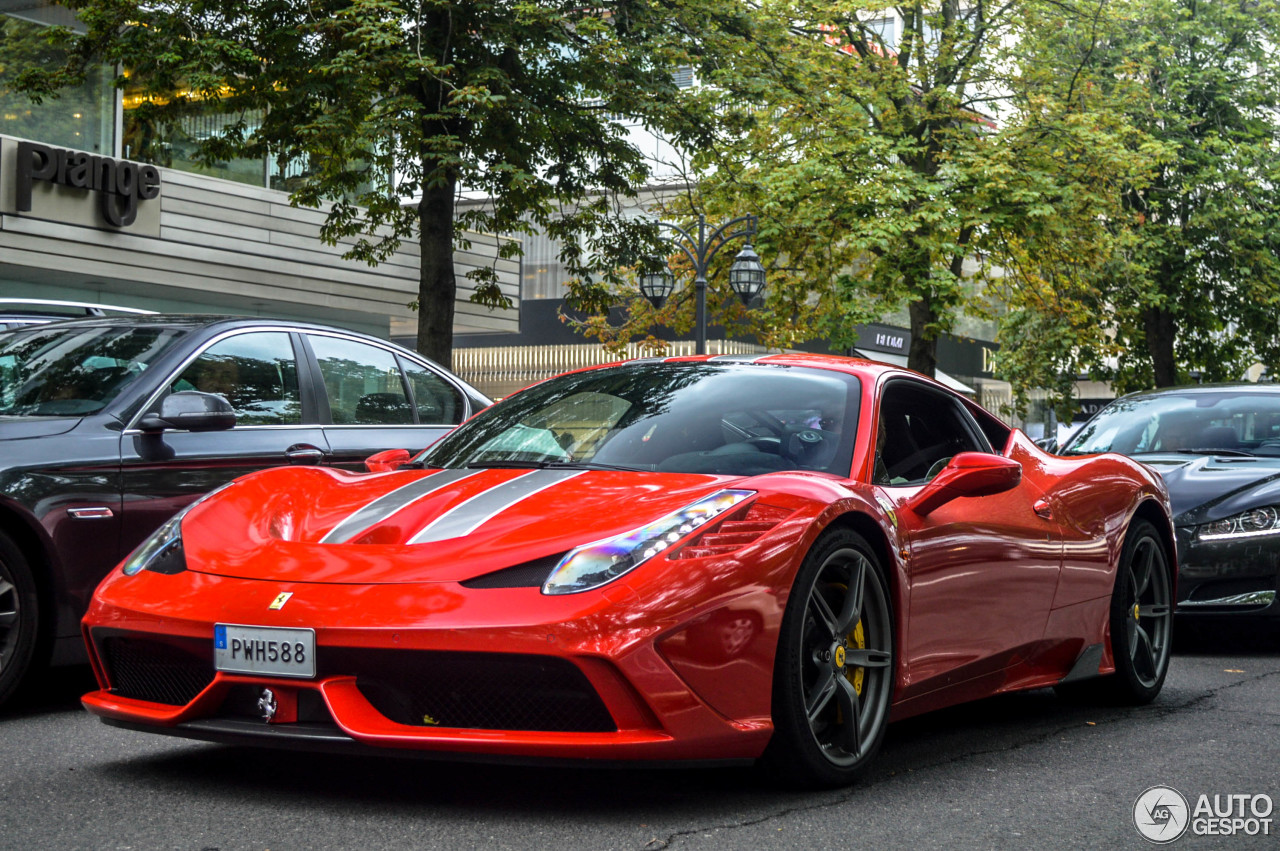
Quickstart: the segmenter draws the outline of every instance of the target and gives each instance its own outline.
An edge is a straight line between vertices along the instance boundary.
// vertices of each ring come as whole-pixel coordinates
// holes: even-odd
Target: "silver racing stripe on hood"
[[[351,541],[373,526],[385,520],[411,503],[443,488],[483,472],[479,469],[448,469],[423,477],[373,500],[339,523],[321,539],[319,543],[345,543]]]
[[[533,470],[526,474],[505,482],[470,498],[436,518],[409,540],[410,545],[462,537],[474,531],[486,522],[519,502],[537,493],[587,472],[583,470]]]

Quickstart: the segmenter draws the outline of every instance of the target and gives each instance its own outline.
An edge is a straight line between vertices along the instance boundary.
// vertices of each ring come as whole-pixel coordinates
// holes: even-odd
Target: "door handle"
[[[323,460],[325,453],[319,448],[309,444],[296,444],[285,450],[285,455],[291,464],[318,464]]]
[[[1051,505],[1048,500],[1042,498],[1035,501],[1033,505],[1033,510],[1035,514],[1045,520],[1052,520],[1052,510]]]

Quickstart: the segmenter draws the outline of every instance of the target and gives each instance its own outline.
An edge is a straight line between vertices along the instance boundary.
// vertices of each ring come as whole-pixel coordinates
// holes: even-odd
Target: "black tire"
[[[857,779],[878,751],[887,727],[894,682],[894,636],[892,602],[886,577],[875,555],[861,536],[849,530],[836,530],[821,537],[808,554],[797,575],[783,619],[775,663],[772,704],[775,731],[762,761],[773,775],[788,785],[813,788],[845,785]]]
[[[1109,633],[1116,672],[1105,677],[1058,687],[1059,694],[1072,699],[1085,699],[1120,705],[1139,705],[1150,703],[1160,692],[1167,674],[1172,646],[1173,583],[1167,549],[1164,540],[1152,524],[1144,520],[1135,520],[1128,531],[1118,569],[1109,612]]]
[[[0,532],[0,706],[10,699],[33,669],[37,651],[40,626],[39,601],[35,581],[25,557],[7,536]]]

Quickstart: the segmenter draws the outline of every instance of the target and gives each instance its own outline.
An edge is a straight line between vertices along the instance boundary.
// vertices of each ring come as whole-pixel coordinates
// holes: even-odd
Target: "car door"
[[[331,451],[330,463],[345,469],[363,471],[365,458],[386,449],[405,449],[414,454],[437,440],[467,416],[467,401],[460,389],[439,372],[388,347],[340,334],[309,332],[304,335],[308,350],[313,354],[322,387],[320,406],[325,435]]]
[[[147,434],[132,426],[122,434],[123,552],[129,551],[171,515],[203,494],[228,481],[260,469],[289,464],[319,464],[327,460],[328,446],[317,418],[315,394],[307,387],[305,361],[300,369],[298,336],[285,328],[237,330],[219,336],[197,350],[173,372],[130,424],[135,425],[145,414],[156,412],[166,394],[187,389],[220,394],[230,403],[238,418],[234,427],[223,431],[191,432],[173,429]]]
[[[957,398],[918,382],[898,378],[884,386],[878,411],[876,461],[873,482],[894,505],[909,554],[909,630],[901,639],[911,681],[904,698],[1003,670],[1034,651],[1043,637],[1060,570],[1060,537],[1052,523],[1036,513],[1036,503],[1044,496],[1025,475],[1013,489],[987,496],[955,499],[921,517],[908,507],[909,501],[960,452],[994,453],[976,423]]]

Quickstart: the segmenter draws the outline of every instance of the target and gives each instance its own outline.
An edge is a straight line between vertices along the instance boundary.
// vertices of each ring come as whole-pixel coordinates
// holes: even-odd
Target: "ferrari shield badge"
[[[898,525],[898,519],[896,516],[894,505],[890,500],[880,495],[876,495],[876,501],[885,512],[891,524],[895,527]]]
[[[280,610],[292,596],[292,592],[282,592],[274,598],[268,608],[271,610]]]

